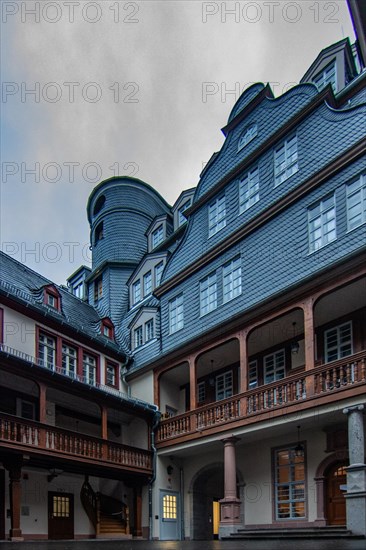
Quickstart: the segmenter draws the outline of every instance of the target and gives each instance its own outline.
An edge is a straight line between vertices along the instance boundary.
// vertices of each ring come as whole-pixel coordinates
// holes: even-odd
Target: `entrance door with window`
[[[51,540],[70,539],[74,539],[74,494],[64,493],[48,492],[48,538]]]
[[[160,490],[160,540],[180,540],[180,517],[179,494],[178,492],[166,491]]]
[[[330,468],[326,476],[326,487],[327,523],[330,525],[346,525],[346,503],[342,486],[346,486],[346,463],[337,463]]]

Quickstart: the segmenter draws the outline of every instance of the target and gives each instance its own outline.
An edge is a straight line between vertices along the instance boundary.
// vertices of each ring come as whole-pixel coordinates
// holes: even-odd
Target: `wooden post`
[[[191,355],[188,357],[189,371],[190,395],[190,411],[193,412],[197,407],[197,385],[196,362],[196,355]],[[193,431],[196,429],[197,423],[196,415],[193,414],[191,417],[191,430]]]
[[[38,382],[39,390],[39,422],[42,423],[46,423],[46,391],[47,389],[45,384],[40,382]]]
[[[7,462],[4,462],[4,466],[9,472],[9,486],[10,508],[11,527],[9,533],[10,541],[19,541],[23,540],[20,524],[21,493],[21,477],[22,457],[15,457],[11,463]]]
[[[314,324],[313,297],[309,297],[302,305],[304,316],[304,325],[305,347],[305,371],[308,372],[313,370],[315,365],[315,341]],[[306,376],[306,396],[309,397],[314,395],[314,376]]]
[[[134,537],[142,537],[142,490],[140,485],[134,486],[134,516],[135,520],[134,531]],[[127,530],[127,525],[126,528]]]
[[[248,330],[243,330],[238,333],[237,337],[239,342],[239,358],[240,362],[239,379],[240,384],[239,387],[239,393],[245,393],[248,389],[248,344],[247,340],[248,334]],[[242,398],[240,401],[240,416],[245,417],[247,413],[247,398]]]

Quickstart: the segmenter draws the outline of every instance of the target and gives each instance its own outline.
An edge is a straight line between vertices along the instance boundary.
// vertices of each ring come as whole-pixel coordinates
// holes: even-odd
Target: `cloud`
[[[196,185],[203,165],[224,142],[220,130],[225,124],[237,97],[229,91],[258,80],[278,83],[277,92],[288,82],[298,80],[322,48],[342,38],[341,23],[349,34],[351,26],[344,2],[326,3],[339,7],[338,22],[325,24],[324,19],[331,13],[319,12],[319,23],[315,22],[315,14],[302,2],[302,19],[292,24],[283,16],[294,17],[295,13],[283,11],[290,2],[281,2],[273,23],[262,3],[234,2],[229,3],[180,1],[106,2],[78,2],[72,23],[66,2],[58,2],[62,17],[55,23],[48,22],[60,13],[52,7],[36,21],[28,14],[22,24],[20,12],[10,18],[4,26],[3,41],[7,54],[3,69],[3,80],[19,85],[19,93],[9,96],[3,106],[3,129],[9,129],[9,139],[2,147],[2,162],[15,162],[20,170],[2,183],[2,241],[19,243],[75,242],[85,243],[89,237],[85,208],[87,197],[99,178],[111,177],[117,171],[131,173],[153,185],[172,204],[183,189]],[[37,261],[30,256],[17,257],[60,283],[85,260],[81,252],[73,263],[66,255],[57,262]],[[256,23],[247,21],[256,14],[242,9],[250,4],[261,6],[263,15]],[[218,91],[202,101],[202,87],[205,82],[215,83]],[[223,23],[223,4],[229,9],[239,3],[241,8],[238,21],[227,13]],[[39,103],[26,91],[33,87],[39,91]],[[26,172],[34,167],[39,162],[39,183],[35,174]],[[203,19],[204,10],[218,8],[218,12]],[[94,23],[88,22],[99,15],[93,4],[100,7],[100,19]]]

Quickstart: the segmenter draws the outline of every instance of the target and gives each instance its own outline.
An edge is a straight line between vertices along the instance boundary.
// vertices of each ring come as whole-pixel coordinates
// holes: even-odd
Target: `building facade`
[[[366,262],[365,56],[363,34],[353,46],[347,38],[322,51],[297,86],[275,99],[269,85],[255,84],[245,91],[234,106],[224,131],[225,143],[204,168],[197,186],[182,193],[172,208],[151,186],[131,177],[115,177],[100,183],[92,192],[87,207],[93,260],[91,268],[83,266],[68,278],[68,288],[58,286],[3,254],[0,291],[2,338],[0,370],[0,495],[0,538],[62,538],[108,536],[157,538],[161,540],[208,539],[271,529],[346,528],[355,535],[366,535],[366,482],[364,416],[366,400]],[[364,16],[353,8],[352,14],[358,23]]]

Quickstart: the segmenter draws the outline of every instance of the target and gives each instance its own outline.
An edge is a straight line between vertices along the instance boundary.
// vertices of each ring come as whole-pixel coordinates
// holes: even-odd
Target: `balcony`
[[[0,441],[1,447],[26,453],[34,458],[41,455],[60,460],[84,462],[82,464],[90,464],[94,467],[117,468],[140,474],[152,475],[152,461],[151,452],[133,447],[112,442],[33,421],[1,413],[0,418]]]
[[[161,421],[157,435],[157,446],[162,447],[188,440],[193,440],[198,437],[215,433],[228,431],[238,427],[247,425],[294,412],[347,398],[364,392],[366,383],[366,352],[364,351],[343,359],[315,367],[314,369],[289,376],[273,383],[267,384],[196,409]]]

